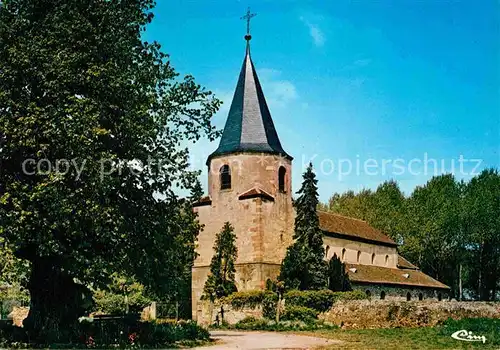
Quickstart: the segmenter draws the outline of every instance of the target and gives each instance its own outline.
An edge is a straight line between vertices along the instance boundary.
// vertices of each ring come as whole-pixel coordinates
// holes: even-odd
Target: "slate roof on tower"
[[[207,164],[214,157],[234,153],[245,152],[275,154],[280,155],[291,160],[293,158],[284,151],[280,142],[254,66],[251,57],[250,52],[249,39],[247,39],[247,46],[246,53],[223,133],[219,146],[207,159]]]

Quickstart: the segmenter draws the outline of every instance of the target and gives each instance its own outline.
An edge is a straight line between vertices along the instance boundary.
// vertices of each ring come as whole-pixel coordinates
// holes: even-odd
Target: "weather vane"
[[[247,22],[247,35],[246,33],[245,38],[248,42],[251,38],[250,31],[250,19],[256,16],[255,12],[254,14],[251,13],[250,8],[251,7],[248,7],[246,15],[242,16],[241,19],[245,19]]]

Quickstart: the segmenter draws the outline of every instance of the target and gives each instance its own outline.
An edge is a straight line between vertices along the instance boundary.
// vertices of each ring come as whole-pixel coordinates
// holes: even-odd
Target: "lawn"
[[[322,348],[323,350],[340,349],[382,349],[386,350],[401,349],[500,349],[500,319],[466,319],[461,321],[448,320],[442,325],[434,327],[411,328],[375,329],[353,330],[344,330],[340,329],[328,330],[319,330],[312,332],[306,332],[310,335],[321,336],[344,341],[343,344],[329,346]],[[469,342],[452,339],[451,334],[462,329],[472,331],[474,335],[484,335],[486,338],[486,343],[478,342]]]

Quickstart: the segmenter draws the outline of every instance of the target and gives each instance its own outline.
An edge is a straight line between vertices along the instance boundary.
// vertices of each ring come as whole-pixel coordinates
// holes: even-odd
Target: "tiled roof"
[[[370,241],[386,243],[385,244],[397,246],[397,244],[390,238],[378,230],[369,225],[366,221],[348,217],[333,213],[329,213],[321,211],[317,211],[321,229],[326,232],[336,234],[343,236],[348,236],[345,238],[355,237]]]
[[[411,286],[432,288],[449,289],[449,287],[427,275],[419,270],[409,270],[394,268],[389,268],[373,265],[351,264],[346,263],[346,270],[351,282],[356,282],[380,284],[387,284]]]
[[[262,198],[267,200],[274,201],[274,197],[265,191],[259,188],[255,187],[243,193],[238,197],[240,200],[254,198]]]
[[[211,196],[205,196],[201,198],[196,202],[192,204],[193,207],[203,206],[207,205],[211,205],[212,201],[210,197]]]
[[[207,163],[215,156],[239,152],[252,152],[277,154],[287,158],[292,159],[283,149],[280,142],[257,75],[250,54],[249,46],[247,46],[247,50],[238,81],[232,102],[219,146],[208,158]]]
[[[418,270],[419,268],[411,263],[403,257],[398,255],[398,260],[397,265],[399,268],[406,269]]]

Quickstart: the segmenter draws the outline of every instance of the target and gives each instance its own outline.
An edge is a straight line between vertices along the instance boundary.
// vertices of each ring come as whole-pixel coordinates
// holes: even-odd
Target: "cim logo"
[[[482,341],[484,345],[486,341],[486,337],[484,336],[479,336],[473,335],[471,331],[463,330],[459,330],[451,335],[452,338],[463,341],[467,341],[471,342],[478,341]]]

